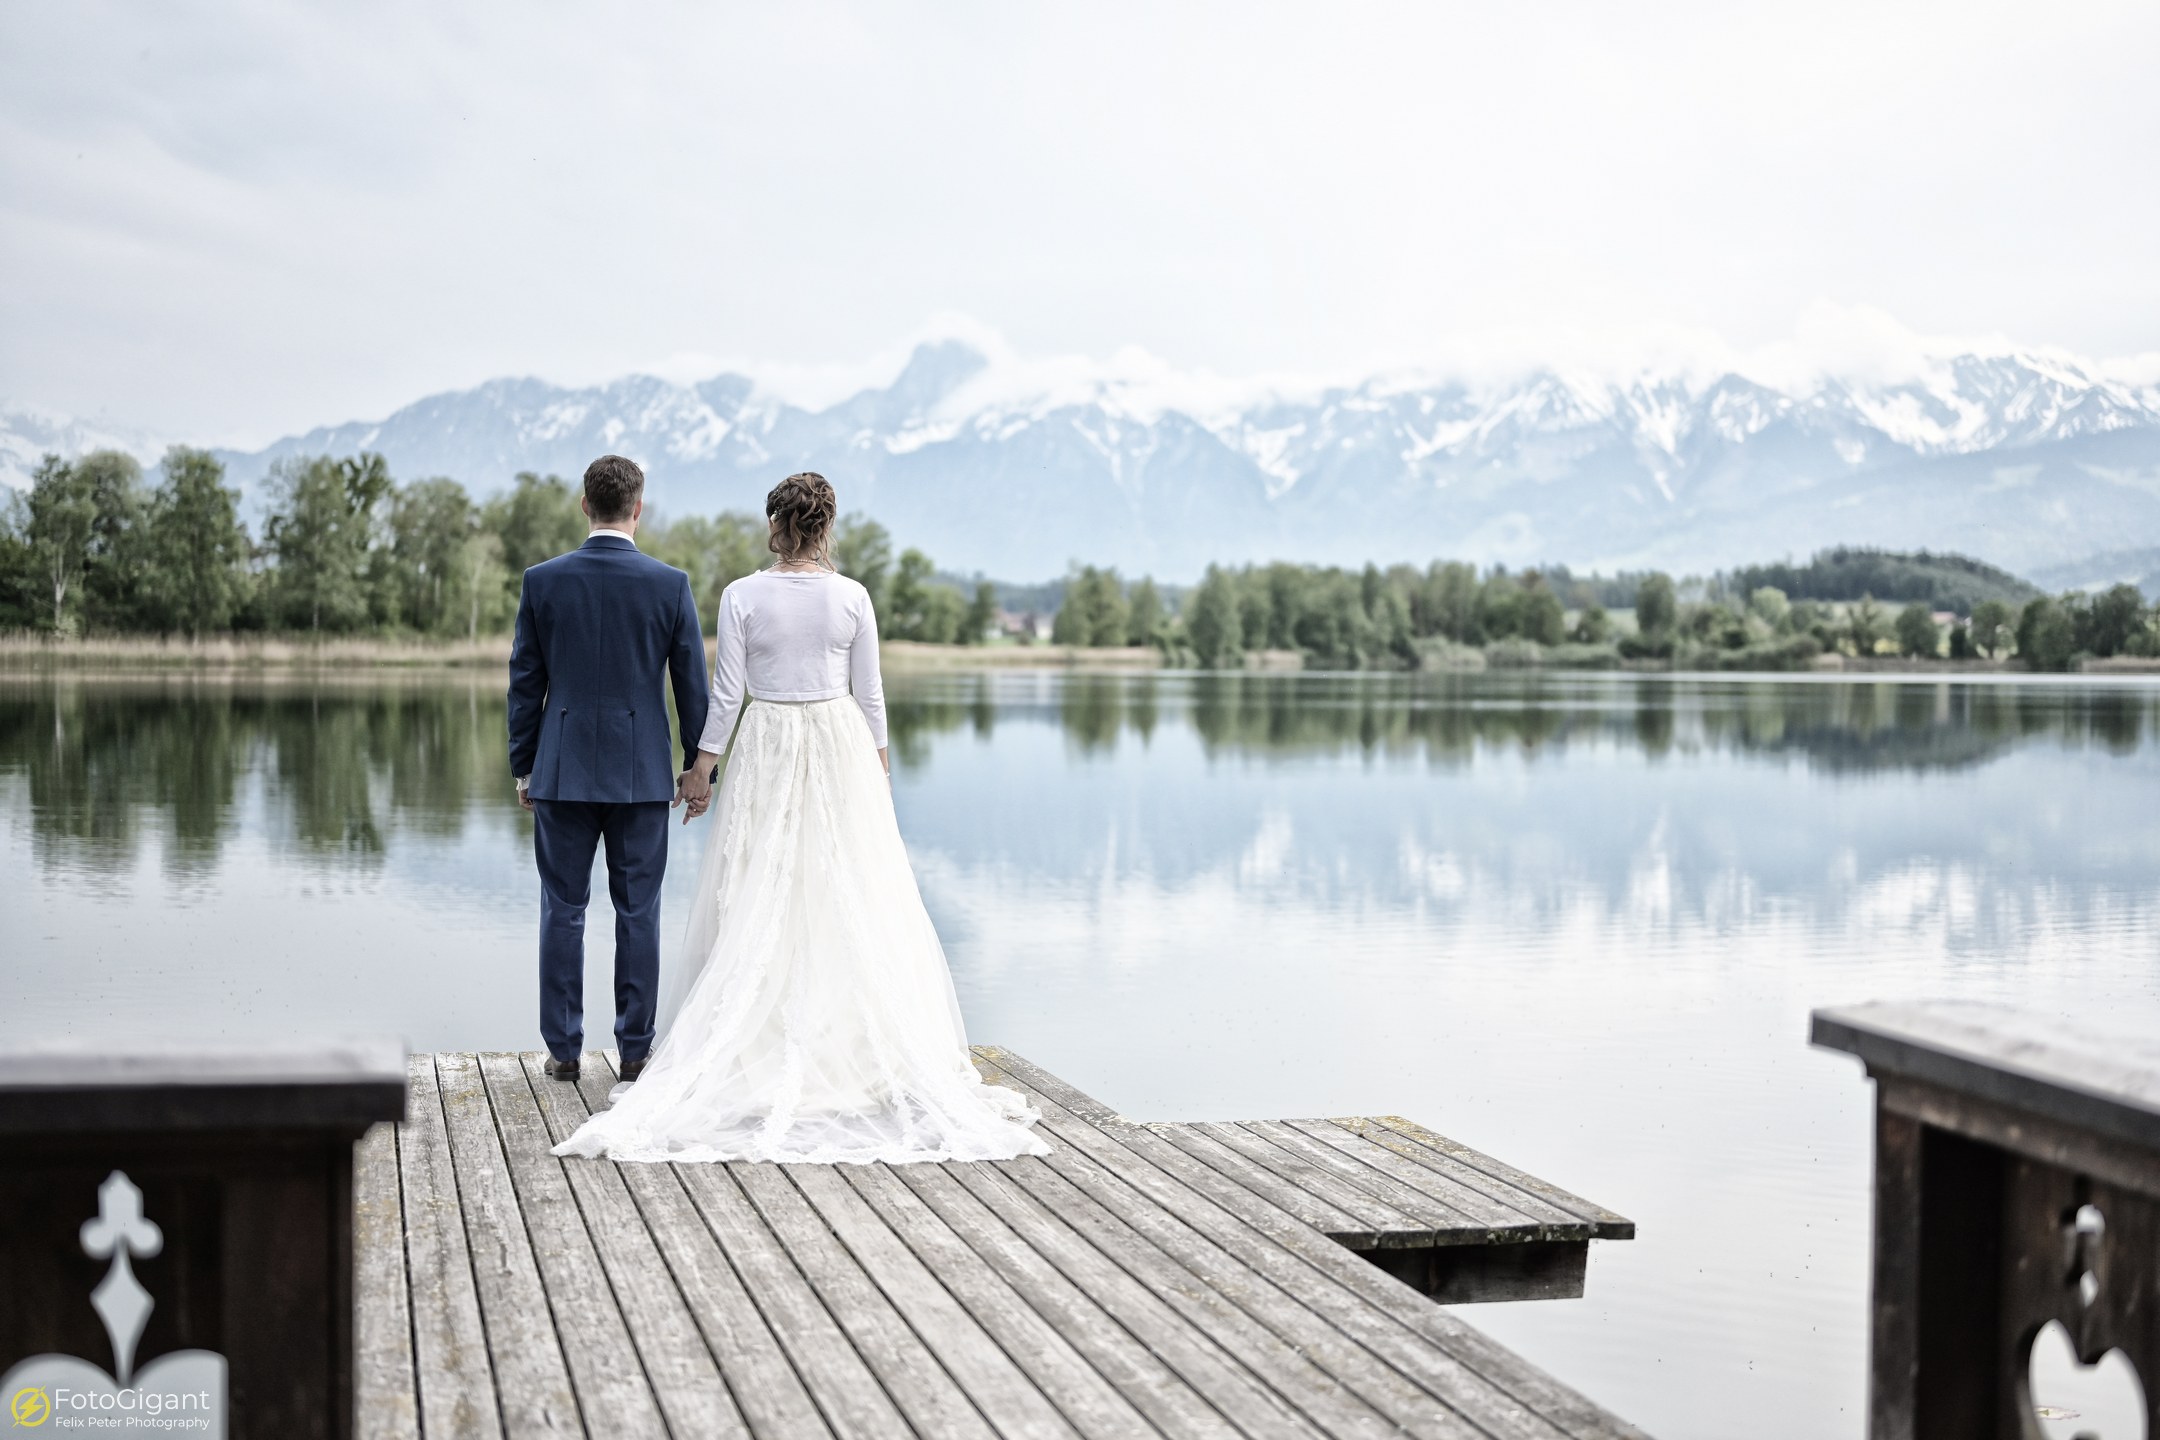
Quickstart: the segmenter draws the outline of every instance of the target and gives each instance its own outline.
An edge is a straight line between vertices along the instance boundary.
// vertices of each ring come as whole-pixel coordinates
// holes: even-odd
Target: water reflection
[[[1829,775],[1946,771],[1982,766],[2030,743],[2128,756],[2152,742],[2160,689],[2136,685],[1879,681],[1829,683],[1583,676],[1036,675],[989,674],[896,677],[890,718],[897,765],[904,771],[924,763],[936,738],[963,730],[989,742],[1000,724],[1054,722],[1076,758],[1109,756],[1128,737],[1145,747],[1168,718],[1191,729],[1207,758],[1361,756],[1447,768],[1471,764],[1482,749],[1536,758],[1619,748],[1655,762],[1678,752],[1801,764]],[[291,857],[344,867],[379,863],[391,832],[455,839],[483,812],[508,820],[516,810],[503,776],[504,698],[492,677],[385,675],[348,679],[0,679],[0,778],[22,777],[40,862],[90,874],[132,870],[147,822],[163,829],[162,865],[177,878],[209,871],[230,839],[250,781],[260,782],[266,821]]]
[[[0,777],[22,778],[40,861],[76,871],[121,873],[132,869],[147,827],[160,831],[165,867],[179,877],[211,870],[238,829],[238,815],[255,787],[282,855],[341,868],[379,864],[392,828],[422,835],[460,835],[478,808],[512,808],[502,778],[503,699],[494,687],[436,679],[425,682],[315,682],[170,680],[162,682],[63,681],[0,686]]]
[[[1597,1254],[1587,1300],[1478,1310],[1474,1320],[1659,1435],[1799,1437],[1858,1433],[1864,1408],[1868,1093],[1851,1065],[1806,1050],[1810,1005],[1942,993],[2160,1025],[2160,685],[2074,680],[2003,682],[1587,676],[1076,675],[986,673],[891,677],[896,805],[973,1034],[1023,1051],[1130,1113],[1165,1117],[1401,1111],[1608,1203],[1640,1222],[1641,1239]],[[1,1037],[228,1041],[329,1033],[401,1034],[418,1049],[531,1046],[535,888],[527,823],[504,776],[502,688],[492,674],[380,674],[307,677],[0,678]],[[679,918],[709,826],[672,827],[667,913]],[[587,995],[608,993],[605,912],[594,915]]]

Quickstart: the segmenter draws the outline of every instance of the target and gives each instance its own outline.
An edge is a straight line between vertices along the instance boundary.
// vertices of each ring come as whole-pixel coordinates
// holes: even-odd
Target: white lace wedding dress
[[[901,1162],[1005,1158],[1048,1151],[1032,1126],[1039,1116],[1015,1090],[985,1084],[973,1068],[945,956],[914,881],[877,751],[886,739],[873,616],[863,587],[839,575],[763,571],[725,591],[705,748],[718,753],[741,714],[718,792],[682,956],[693,974],[642,1075],[554,1152],[631,1161]]]

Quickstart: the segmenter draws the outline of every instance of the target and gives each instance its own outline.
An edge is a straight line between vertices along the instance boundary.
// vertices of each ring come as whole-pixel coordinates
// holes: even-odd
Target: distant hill
[[[2098,591],[2125,582],[2136,585],[2148,600],[2160,599],[2160,546],[2110,551],[2079,561],[2045,567],[2034,572],[2034,579],[2052,593],[2080,590]]]
[[[1942,354],[1909,380],[1827,377],[1783,389],[1737,374],[1659,369],[1614,380],[1546,369],[1498,382],[1389,377],[1302,394],[1149,371],[1025,366],[944,340],[920,347],[895,380],[818,409],[787,404],[734,374],[685,385],[641,375],[584,388],[511,378],[428,397],[383,418],[318,428],[252,452],[223,454],[236,483],[249,490],[281,456],[380,451],[401,480],[446,474],[485,496],[523,469],[575,477],[593,455],[615,450],[647,465],[650,503],[670,515],[750,508],[791,469],[816,468],[835,480],[844,508],[867,512],[950,570],[1047,581],[1077,559],[1178,583],[1196,581],[1208,563],[1283,560],[1354,565],[1453,557],[1518,567],[1563,559],[1581,570],[1705,573],[1770,555],[1806,555],[1840,546],[1961,552],[2028,574],[2136,545],[2160,546],[2160,387],[2050,352]],[[41,449],[81,443],[67,424],[0,413],[0,479],[20,480]],[[2001,582],[1944,571],[1938,598]]]
[[[1842,546],[1820,552],[1803,564],[1784,562],[1740,567],[1720,577],[1728,589],[1743,596],[1763,587],[1775,587],[1794,600],[1853,601],[1868,595],[1885,602],[1926,602],[1934,609],[1969,614],[1974,606],[1989,599],[2019,605],[2044,593],[2041,587],[1992,565],[1962,555],[1896,551]]]

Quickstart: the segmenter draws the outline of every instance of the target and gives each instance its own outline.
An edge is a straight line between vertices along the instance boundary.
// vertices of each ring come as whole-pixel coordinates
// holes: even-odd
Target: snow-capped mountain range
[[[575,477],[596,453],[623,452],[647,465],[650,503],[670,514],[753,507],[777,478],[810,467],[834,479],[845,507],[864,509],[950,569],[1033,580],[1080,560],[1186,581],[1213,560],[1566,562],[1578,568],[1653,565],[1689,572],[1849,543],[1962,551],[2018,570],[2073,571],[2086,556],[2160,543],[2160,382],[2035,350],[1939,355],[1900,381],[1827,378],[1776,386],[1732,372],[1644,371],[1619,379],[1537,369],[1501,383],[1392,377],[1300,392],[1134,378],[1127,370],[1017,372],[964,341],[921,344],[894,379],[823,407],[784,403],[739,374],[684,384],[641,375],[583,389],[512,378],[424,398],[379,421],[336,424],[223,458],[249,490],[281,456],[379,450],[401,479],[447,474],[486,494],[523,469]],[[109,430],[0,412],[0,462],[18,484],[41,451],[146,443]]]

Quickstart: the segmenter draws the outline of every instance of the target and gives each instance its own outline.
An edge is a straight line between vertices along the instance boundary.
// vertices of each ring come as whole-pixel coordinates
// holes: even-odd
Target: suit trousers
[[[540,950],[540,1029],[548,1051],[558,1060],[575,1060],[583,1050],[583,998],[585,917],[596,849],[604,841],[610,896],[615,913],[615,1040],[623,1060],[643,1059],[653,1043],[659,976],[659,926],[661,890],[668,854],[668,802],[601,803],[542,799],[533,801],[536,862],[542,885]]]

